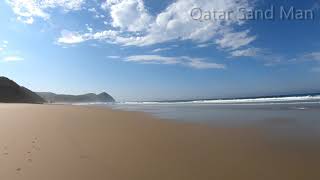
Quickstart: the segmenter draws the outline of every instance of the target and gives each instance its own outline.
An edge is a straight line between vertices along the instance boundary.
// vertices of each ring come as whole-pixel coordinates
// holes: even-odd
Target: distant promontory
[[[70,95],[56,94],[48,92],[38,92],[37,94],[47,101],[49,103],[98,103],[96,102],[102,103],[106,103],[110,102],[111,103],[115,102],[115,100],[112,96],[107,93],[104,92],[100,94],[96,94],[92,93],[81,95]]]
[[[0,77],[0,103],[31,103],[35,104],[52,103],[93,103],[97,102],[102,103],[112,103],[116,101],[112,96],[105,92],[98,94],[91,93],[82,95],[67,95],[57,94],[49,92],[39,92],[35,93],[28,89],[19,85],[15,82],[5,77]]]

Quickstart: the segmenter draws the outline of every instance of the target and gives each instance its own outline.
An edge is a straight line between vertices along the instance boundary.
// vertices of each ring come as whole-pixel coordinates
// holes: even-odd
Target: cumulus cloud
[[[69,44],[73,44],[80,43],[84,41],[86,41],[86,40],[84,35],[80,35],[80,34],[76,32],[67,31],[63,31],[61,32],[62,36],[58,39],[58,43]]]
[[[136,56],[131,56],[127,57],[125,61],[128,62],[132,62],[144,64],[156,64],[175,65],[181,65],[186,66],[197,69],[224,69],[226,68],[224,64],[219,64],[211,62],[209,62],[205,59],[201,58],[193,58],[185,56],[177,57],[170,57],[155,55],[134,55]]]
[[[173,3],[164,11],[159,14],[155,17],[155,21],[150,25],[150,30],[149,28],[146,35],[140,37],[134,41],[130,42],[126,44],[142,46],[155,44],[172,40],[191,40],[197,42],[206,42],[212,40],[220,35],[226,35],[227,33],[224,29],[228,29],[228,33],[230,34],[232,33],[232,25],[241,25],[242,23],[236,18],[231,19],[227,20],[211,20],[206,22],[194,21],[190,15],[190,11],[194,8],[198,7],[203,9],[208,10],[230,11],[239,12],[235,10],[241,7],[241,8],[245,8],[250,9],[249,3],[244,0],[219,0],[215,1],[203,0],[178,0]],[[248,33],[247,31],[246,36],[238,36],[238,41],[240,42],[242,37],[246,39],[238,46],[245,45],[244,41],[248,41]]]
[[[249,0],[178,0],[173,2],[164,10],[158,14],[152,15],[148,12],[144,4],[143,0],[106,0],[101,6],[110,14],[111,20],[112,31],[117,31],[117,37],[112,38],[112,42],[122,45],[129,46],[147,46],[171,41],[190,40],[198,44],[214,43],[219,47],[228,51],[242,48],[252,43],[257,37],[253,35],[251,35],[250,30],[236,31],[234,27],[237,26],[242,26],[245,22],[236,17],[241,17],[241,11],[238,11],[239,8],[253,9],[253,5],[249,3]],[[213,19],[209,21],[203,22],[194,20],[190,14],[193,8],[202,8],[203,10],[233,12],[235,15],[226,20],[217,20]],[[90,40],[95,39],[94,34],[105,32],[107,30],[100,32],[91,32],[91,36],[87,33],[80,35],[83,36],[87,36],[86,40]],[[106,39],[110,42],[110,36],[105,36]]]
[[[84,4],[85,0],[7,0],[8,3],[11,7],[13,11],[18,17],[17,19],[24,23],[31,24],[34,22],[34,18],[37,17],[42,18],[46,20],[50,18],[50,14],[45,10],[52,8],[58,8],[58,7],[62,8],[66,11],[77,10],[81,9],[81,6]]]
[[[142,0],[108,0],[101,6],[110,11],[110,15],[112,19],[112,26],[120,28],[121,30],[134,31],[132,32],[146,30],[151,21],[152,17],[147,11]]]

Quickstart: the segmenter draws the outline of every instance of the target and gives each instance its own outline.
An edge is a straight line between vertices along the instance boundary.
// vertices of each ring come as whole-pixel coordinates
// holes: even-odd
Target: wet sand
[[[217,128],[199,124],[171,122],[166,120],[160,120],[142,113],[114,111],[105,108],[72,106],[44,105],[0,104],[0,179],[7,180],[142,180],[273,180],[293,179],[297,180],[320,179],[320,141],[315,140],[305,141],[278,139],[274,136],[270,136],[261,128]]]

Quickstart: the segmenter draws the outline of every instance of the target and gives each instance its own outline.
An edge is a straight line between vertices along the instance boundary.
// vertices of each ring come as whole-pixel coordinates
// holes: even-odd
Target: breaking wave
[[[180,101],[170,101],[164,102],[166,101],[161,101],[147,102],[149,101],[143,102],[121,102],[118,104],[135,105],[162,105],[189,104],[273,104],[273,103],[277,104],[306,103],[320,103],[320,95],[316,95],[318,96],[301,96],[281,97],[275,97],[257,98],[253,98],[233,99],[224,99],[204,100],[200,100]]]

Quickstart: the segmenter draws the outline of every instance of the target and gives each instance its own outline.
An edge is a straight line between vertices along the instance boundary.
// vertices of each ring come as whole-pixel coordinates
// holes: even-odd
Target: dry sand
[[[35,105],[13,105],[1,104],[0,109],[0,180],[117,180],[309,180],[320,179],[320,142],[309,142],[301,143],[278,141],[268,137],[260,129],[242,128],[216,128],[205,125],[189,124],[183,124],[156,119],[141,113],[115,111],[101,108],[65,106]]]

